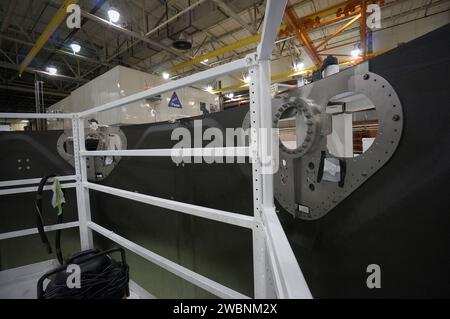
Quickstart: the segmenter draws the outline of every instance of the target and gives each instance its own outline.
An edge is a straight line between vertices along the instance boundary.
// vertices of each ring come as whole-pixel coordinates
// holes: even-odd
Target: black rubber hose
[[[38,189],[35,202],[36,213],[37,225],[38,231],[42,242],[43,242],[47,249],[48,254],[52,254],[52,249],[49,241],[44,229],[42,213],[43,212],[42,205],[42,201],[44,188],[47,182],[51,178],[55,178],[56,176],[54,173],[43,178],[40,183]],[[59,263],[63,266],[64,262],[61,247],[61,234],[62,230],[57,230],[56,233],[55,243],[56,255]],[[57,217],[57,224],[61,224],[63,221],[63,212]]]
[[[56,255],[60,265],[63,265],[64,263],[61,247],[61,234],[62,230],[60,229],[56,231],[55,243]],[[57,219],[57,223],[60,224],[63,222],[63,214],[59,214]]]
[[[42,214],[43,210],[42,207],[42,203],[43,191],[48,179],[53,178],[57,175],[52,174],[43,178],[39,184],[35,202],[36,214],[36,219],[38,231],[41,239],[42,243],[46,246],[48,254],[52,254],[52,249],[47,236],[44,230],[43,219]]]

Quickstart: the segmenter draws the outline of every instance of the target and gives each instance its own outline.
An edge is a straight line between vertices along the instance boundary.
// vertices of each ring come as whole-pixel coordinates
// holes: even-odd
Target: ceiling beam
[[[300,42],[304,44],[305,50],[311,59],[313,63],[317,66],[321,65],[322,63],[321,57],[318,54],[312,43],[312,41],[302,26],[298,21],[298,18],[294,10],[288,1],[288,6],[285,11],[285,19],[288,24],[290,29],[297,37]]]
[[[47,78],[55,80],[56,79],[72,82],[81,83],[85,83],[89,82],[89,80],[78,78],[68,76],[59,74],[52,75],[45,71],[44,71],[29,67],[28,67],[23,70],[23,72],[25,72],[35,74],[39,74]],[[13,70],[19,70],[19,65],[11,64],[13,63],[0,62],[0,68],[3,68]]]
[[[60,44],[57,45],[56,49],[62,49],[65,43],[67,42],[75,36],[80,30],[84,30],[84,26],[89,20],[85,18],[84,17],[81,21],[81,28],[79,29],[73,29]],[[105,4],[106,0],[96,0],[95,6],[90,10],[90,14],[94,14]],[[50,55],[44,63],[43,65],[47,64],[53,57],[53,55]],[[56,7],[59,5],[53,0],[51,0],[50,4]],[[96,52],[98,52],[98,48],[94,46],[91,47],[96,51]],[[91,43],[89,37],[87,37],[89,43]],[[99,59],[100,57],[97,53]]]
[[[148,37],[172,21],[192,10],[200,5],[206,1],[207,0],[199,0],[199,1],[186,8],[162,23],[157,25],[157,26],[145,34],[145,37]],[[134,41],[131,45],[121,50],[110,57],[108,58],[108,62],[115,58],[115,57],[119,56],[129,50],[133,47],[140,42],[138,38],[138,41]]]
[[[1,33],[5,33],[7,30],[9,26],[11,19],[13,15],[18,1],[14,0],[10,0],[9,3],[8,9],[7,10],[3,21],[0,29]]]
[[[30,87],[26,87],[11,85],[6,85],[0,84],[0,90],[12,91],[26,93],[35,93],[35,89]],[[58,97],[66,97],[70,95],[70,93],[63,93],[50,90],[44,90],[44,94],[46,95]]]
[[[227,4],[224,1],[220,0],[213,0],[213,1],[226,15],[234,20],[239,24],[252,35],[255,34],[255,30],[251,30],[253,29],[240,17],[238,13],[237,13]]]
[[[361,47],[362,58],[366,59],[368,54],[368,42],[367,44],[368,39],[367,18],[367,2],[366,0],[362,0],[361,3],[361,14],[360,27]]]
[[[23,73],[36,56],[40,51],[45,44],[53,34],[66,17],[67,13],[67,7],[72,4],[76,4],[79,0],[65,0],[61,6],[51,20],[32,48],[31,49],[26,57],[19,67],[19,75],[22,75]]]
[[[363,14],[359,14],[353,18],[335,31],[334,33],[329,36],[315,47],[316,50],[320,49],[320,48],[326,44],[331,40],[341,33],[349,27],[355,22],[360,19],[361,19],[362,15]]]
[[[104,65],[105,66],[109,66],[109,64],[105,63],[104,63],[93,58],[88,57],[63,50],[54,48],[50,48],[46,46],[45,45],[42,49],[42,50],[50,52],[67,56],[94,64]],[[33,46],[34,44],[30,42],[26,41],[13,37],[0,34],[0,39],[1,39],[13,42],[19,44],[27,46]]]
[[[128,36],[133,38],[138,39],[151,45],[163,51],[165,51],[173,55],[181,58],[187,60],[185,56],[174,49],[163,45],[140,34],[114,24],[102,18],[84,11],[82,11],[82,16],[91,20],[98,23],[108,27],[116,31],[124,34]]]

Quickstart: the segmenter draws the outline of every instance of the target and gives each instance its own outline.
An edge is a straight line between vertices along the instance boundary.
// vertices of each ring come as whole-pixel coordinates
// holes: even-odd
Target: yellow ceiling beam
[[[167,70],[169,73],[173,73],[182,69],[189,67],[193,65],[198,64],[207,59],[210,59],[232,51],[239,48],[255,43],[260,42],[261,38],[261,34],[257,34],[243,39],[235,42],[231,44],[218,49],[199,56],[188,61],[178,64],[171,68]],[[280,32],[284,32],[287,26],[283,25],[280,28]]]
[[[316,50],[319,49],[326,44],[331,40],[334,38],[349,27],[354,23],[360,19],[361,19],[362,15],[363,14],[358,14],[345,24],[338,29],[319,44],[316,46]],[[364,22],[365,24],[365,19]]]
[[[299,71],[282,73],[283,74],[278,74],[271,77],[272,82],[280,81],[281,80],[286,79],[300,75],[306,74],[313,71],[315,69],[313,68],[310,68]],[[223,88],[219,90],[212,91],[211,93],[214,94],[220,94],[233,91],[247,87],[248,87],[248,83],[241,83],[243,84],[239,84]]]
[[[305,69],[298,71],[288,72],[275,75],[271,77],[272,82],[275,82],[288,79],[294,77],[311,73],[316,70],[315,66],[310,68]],[[379,52],[370,54],[365,58],[352,59],[343,61],[338,65],[342,66],[349,66],[357,64],[374,57],[384,53],[384,50]],[[221,94],[234,91],[248,87],[248,84],[242,83],[244,84],[239,84],[227,87],[217,90],[210,92],[213,94]]]
[[[33,60],[44,46],[52,35],[63,21],[66,17],[67,13],[67,8],[69,5],[78,3],[78,0],[65,0],[45,29],[44,31],[37,40],[26,57],[20,65],[19,68],[19,75],[21,76],[26,69]]]

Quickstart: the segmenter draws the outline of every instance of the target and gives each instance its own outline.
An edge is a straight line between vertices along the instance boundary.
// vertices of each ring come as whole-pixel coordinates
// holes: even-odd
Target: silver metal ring
[[[278,123],[284,113],[288,110],[292,109],[296,109],[299,114],[303,114],[306,121],[307,127],[306,135],[304,140],[302,144],[295,149],[288,149],[280,140],[280,150],[288,156],[297,158],[305,155],[312,147],[316,137],[317,129],[317,124],[315,120],[311,109],[308,103],[297,97],[295,100],[284,104],[277,110],[274,116],[273,124],[274,128],[278,127]]]

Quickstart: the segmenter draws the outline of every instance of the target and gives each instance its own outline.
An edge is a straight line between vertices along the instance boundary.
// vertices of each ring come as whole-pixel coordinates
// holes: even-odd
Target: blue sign
[[[176,108],[182,108],[182,106],[181,102],[178,97],[176,93],[177,92],[174,92],[170,101],[168,105],[169,107]]]

